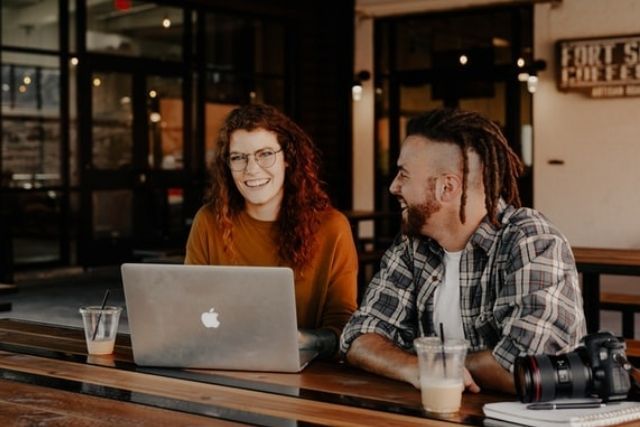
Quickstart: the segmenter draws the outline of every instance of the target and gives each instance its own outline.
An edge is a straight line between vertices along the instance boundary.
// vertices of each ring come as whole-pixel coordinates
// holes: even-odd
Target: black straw
[[[105,292],[101,305],[96,324],[92,338],[92,341],[94,341],[96,337],[98,331],[98,327],[101,319],[102,310],[104,310],[110,291],[108,288]]]
[[[443,363],[444,375],[445,379],[447,376],[446,370],[447,372],[446,363],[446,357],[444,345],[445,345],[445,339],[444,335],[443,322],[439,323],[440,336],[441,344],[441,350]]]

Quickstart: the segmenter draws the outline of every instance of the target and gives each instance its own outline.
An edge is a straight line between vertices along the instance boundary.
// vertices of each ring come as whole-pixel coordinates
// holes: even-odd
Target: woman
[[[185,264],[253,265],[260,266],[289,266],[294,270],[297,318],[301,348],[311,348],[319,351],[321,356],[328,357],[336,353],[340,333],[356,307],[357,256],[349,224],[345,217],[331,206],[328,196],[321,188],[318,176],[318,159],[312,141],[294,122],[274,108],[266,105],[249,105],[234,109],[227,118],[219,134],[216,153],[211,170],[211,184],[206,199],[207,203],[196,213],[187,244]]]

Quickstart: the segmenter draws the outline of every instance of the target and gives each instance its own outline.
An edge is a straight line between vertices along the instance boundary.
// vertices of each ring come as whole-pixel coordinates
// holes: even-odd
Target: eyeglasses
[[[265,148],[252,153],[254,154],[236,153],[232,153],[228,156],[228,160],[227,162],[230,169],[234,171],[244,171],[248,164],[248,160],[250,156],[253,156],[255,161],[260,167],[269,168],[275,164],[277,154],[281,152],[282,148],[277,151],[271,148]]]

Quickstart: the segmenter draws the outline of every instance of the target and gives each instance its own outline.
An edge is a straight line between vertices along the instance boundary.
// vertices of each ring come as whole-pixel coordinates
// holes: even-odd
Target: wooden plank
[[[303,390],[310,390],[381,401],[386,404],[420,408],[420,392],[407,384],[378,377],[345,365],[316,361],[301,374],[286,374],[251,372],[192,370],[201,375],[208,374],[253,382],[254,384],[232,384],[236,387],[246,386],[250,389],[256,384],[273,384],[292,387]],[[32,324],[26,328],[28,332],[10,332],[15,325],[20,329],[26,329],[15,321],[13,325],[8,325],[0,321],[0,333],[4,334],[2,341],[17,344],[23,344],[38,348],[45,348],[66,353],[85,354],[84,337],[77,336],[74,340],[57,338],[46,334],[48,326],[38,326],[34,332]],[[465,393],[463,400],[464,409],[461,414],[479,416],[483,403],[512,397],[495,395],[474,395]],[[131,362],[130,356],[121,358],[115,355],[99,356],[104,359],[89,361],[88,362],[112,367],[115,359]],[[222,382],[217,378],[211,381]],[[286,389],[283,394],[291,393]],[[283,392],[275,389],[274,393]]]
[[[109,425],[100,421],[86,418],[77,418],[70,416],[64,416],[57,413],[47,411],[8,402],[0,401],[0,425],[5,426],[36,426],[59,427],[79,427],[102,426],[106,427]]]
[[[0,425],[9,425],[85,426],[127,426],[131,425],[169,427],[180,425],[201,426],[219,425],[226,426],[235,426],[241,424],[236,423],[140,405],[79,394],[62,390],[57,390],[35,385],[0,379]]]
[[[32,335],[47,337],[53,336],[59,339],[84,340],[84,333],[82,328],[66,326],[61,326],[29,321],[13,319],[0,319],[0,331],[4,330],[13,332],[18,331]],[[117,338],[116,344],[130,347],[131,343],[129,335],[119,334]]]
[[[630,339],[625,339],[626,347],[627,345],[626,352],[627,356],[632,357],[640,357],[640,340]]]
[[[634,306],[640,310],[640,295],[622,294],[617,293],[601,292],[600,297],[600,303],[607,303],[623,305],[628,306]]]
[[[597,248],[575,247],[572,248],[576,263],[593,264],[600,264],[635,267],[640,267],[640,249],[619,249]]]
[[[258,382],[289,386],[306,390],[318,391],[374,400],[383,400],[391,404],[409,407],[420,407],[421,403],[420,391],[409,384],[374,375],[344,364],[315,361],[300,374],[288,374],[253,372],[192,370],[204,375],[216,375]],[[482,414],[482,405],[491,401],[512,400],[513,396],[502,394],[481,394],[463,393],[463,414],[474,415]]]
[[[410,416],[297,398],[228,387],[118,370],[114,369],[54,360],[39,357],[0,352],[0,367],[6,369],[63,379],[90,383],[110,387],[203,404],[207,404],[244,411],[249,410],[254,413],[315,423],[339,426],[351,426],[362,425],[363,420],[375,420],[375,424],[399,425],[452,425],[445,421]],[[464,420],[463,413],[451,419],[458,423]]]
[[[185,371],[198,373],[206,382],[206,376],[235,379],[249,382],[248,389],[253,385],[258,387],[262,384],[270,384],[298,389],[324,392],[367,399],[378,400],[383,396],[386,403],[418,408],[421,404],[419,391],[408,384],[380,377],[342,364],[319,361],[315,361],[300,374],[190,369]],[[40,348],[67,353],[83,355],[87,352],[83,341],[75,344],[42,335],[35,336],[27,334],[0,331],[0,335],[4,343]],[[131,355],[115,355],[89,356],[88,362],[96,365],[111,366],[118,361],[133,363]],[[466,409],[463,413],[471,415],[481,413],[482,404],[486,402],[486,398],[478,400],[474,394],[464,394],[463,403]],[[221,383],[215,377],[209,381]]]
[[[79,328],[51,325],[35,322],[11,319],[0,319],[0,339],[3,343],[25,345],[55,351],[60,351],[73,354],[86,355],[87,349],[83,330]],[[118,334],[113,355],[103,356],[114,361],[120,361],[133,362],[131,347],[130,335]]]
[[[71,339],[65,338],[55,339],[42,335],[35,335],[9,331],[5,330],[0,330],[0,340],[6,344],[12,344],[41,349],[61,352],[79,355],[86,355],[87,351],[85,339]],[[104,356],[102,360],[106,361],[108,358],[110,362],[119,361],[133,362],[131,347],[120,345],[116,345],[113,354]]]
[[[315,361],[300,374],[289,374],[209,370],[189,370],[200,376],[211,375],[210,379],[203,378],[203,380],[223,385],[265,391],[287,395],[295,394],[298,389],[302,394],[307,391],[332,393],[335,397],[330,396],[324,400],[333,401],[338,400],[341,396],[382,402],[384,406],[395,405],[401,407],[420,408],[420,392],[408,384],[379,377],[343,364],[319,361]],[[62,340],[46,334],[47,327],[38,329],[36,336],[30,328],[28,333],[16,332],[5,332],[14,329],[12,325],[5,325],[0,319],[0,334],[5,334],[7,338],[1,338],[5,342],[27,345],[38,348],[45,348],[66,353],[86,352],[84,345],[84,338],[77,337],[75,344],[70,344],[68,339]],[[478,416],[482,414],[482,405],[489,401],[512,399],[512,395],[486,394],[477,395],[466,393],[463,396],[463,406],[462,415]],[[114,361],[133,362],[130,355],[117,355],[98,356],[98,359],[88,360],[88,363],[112,367]],[[23,325],[17,325],[21,330]],[[179,374],[181,370],[175,370]]]

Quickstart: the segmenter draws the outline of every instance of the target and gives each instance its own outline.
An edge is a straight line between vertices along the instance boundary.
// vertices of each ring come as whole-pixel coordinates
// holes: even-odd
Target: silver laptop
[[[208,266],[125,263],[121,268],[134,360],[137,365],[150,366],[281,372],[299,372],[316,355],[313,351],[299,351],[295,304],[293,270],[282,267]]]

